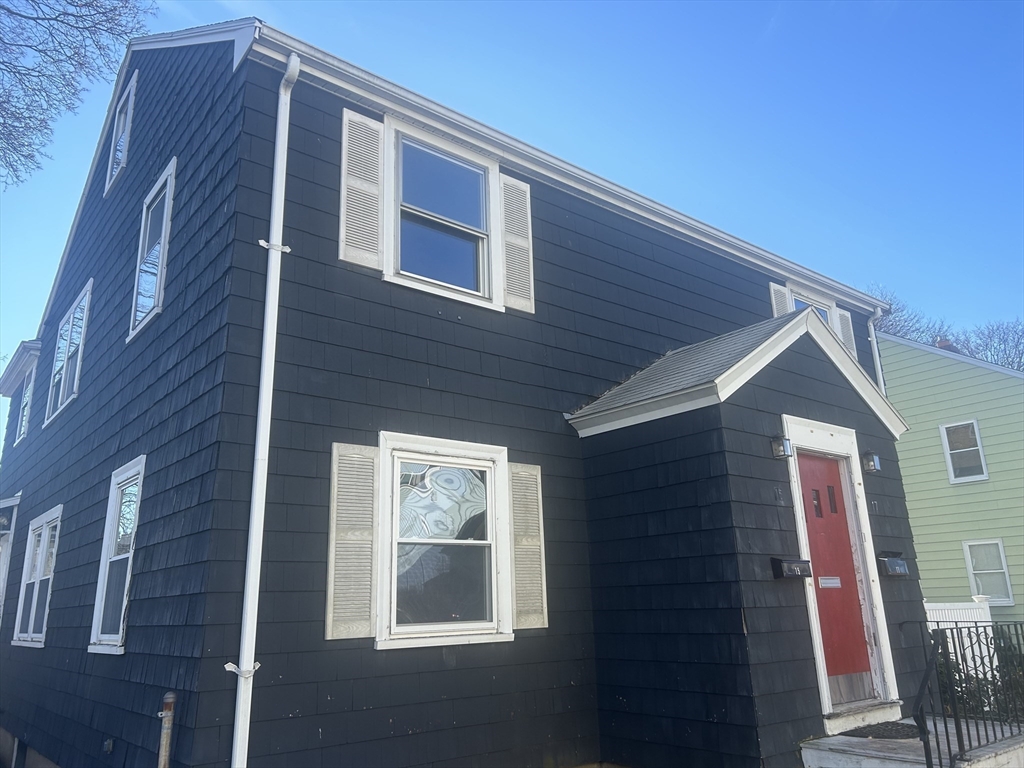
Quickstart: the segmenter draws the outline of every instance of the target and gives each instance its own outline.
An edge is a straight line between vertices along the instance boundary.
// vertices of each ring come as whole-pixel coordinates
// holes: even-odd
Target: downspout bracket
[[[233,672],[240,677],[246,679],[251,678],[260,667],[261,666],[259,662],[255,662],[253,668],[246,670],[241,669],[235,664],[231,662],[224,664],[225,671]]]
[[[288,246],[277,244],[271,244],[264,240],[260,239],[258,242],[260,246],[261,246],[268,250],[276,250],[283,253],[290,253],[291,251],[290,247]]]

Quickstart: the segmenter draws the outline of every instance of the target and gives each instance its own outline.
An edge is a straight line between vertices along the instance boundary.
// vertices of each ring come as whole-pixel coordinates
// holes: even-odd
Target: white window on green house
[[[20,594],[12,644],[39,647],[43,646],[58,543],[59,524],[63,506],[58,506],[35,518],[29,523]]]
[[[380,446],[334,445],[332,477],[332,510],[326,639],[375,636],[377,649],[513,640],[513,630],[547,626],[540,467],[508,463],[506,449],[502,447],[381,432]]]
[[[1002,539],[991,540],[967,541],[962,543],[972,588],[972,594],[988,596],[990,606],[1014,606],[1014,602]]]
[[[20,495],[11,498],[0,500],[0,609],[5,603],[13,539],[13,532],[17,517]],[[2,621],[2,610],[0,610],[0,621]]]
[[[138,72],[136,71],[119,101],[114,118],[104,195],[108,191],[127,163],[133,113]]]
[[[83,348],[86,336],[86,332],[93,281],[90,279],[85,287],[59,325],[48,401],[46,423],[50,420],[72,400],[78,393]]]
[[[143,454],[114,472],[111,477],[108,505],[94,611],[90,652],[105,653],[124,653],[125,622],[135,540],[146,458]]]
[[[950,483],[954,484],[988,479],[987,467],[981,442],[979,426],[977,420],[939,426]]]

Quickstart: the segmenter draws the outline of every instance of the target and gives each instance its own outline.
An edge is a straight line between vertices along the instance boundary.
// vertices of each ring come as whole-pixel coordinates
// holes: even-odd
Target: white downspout
[[[875,322],[882,317],[882,311],[881,307],[877,307],[874,313],[868,320],[869,341],[870,341],[877,383],[882,394],[886,396],[886,391],[875,329]]]
[[[247,764],[253,682],[253,675],[260,665],[254,662],[269,460],[269,446],[276,352],[281,266],[281,252],[290,252],[282,243],[291,93],[299,73],[300,61],[296,53],[291,53],[279,89],[271,204],[269,243],[261,240],[259,244],[268,249],[268,262],[253,476],[239,659],[239,664],[226,663],[225,668],[238,674],[231,763],[234,768],[244,768]]]

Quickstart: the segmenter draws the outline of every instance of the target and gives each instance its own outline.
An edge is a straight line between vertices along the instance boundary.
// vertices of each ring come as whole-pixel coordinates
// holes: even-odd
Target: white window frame
[[[112,472],[108,496],[108,504],[100,562],[89,652],[95,653],[124,654],[125,628],[124,620],[127,608],[129,589],[131,580],[135,541],[141,506],[146,457],[142,455]],[[127,571],[121,603],[121,617],[118,633],[102,634],[101,629],[106,597],[106,590],[110,564],[114,559],[111,555],[116,540],[118,519],[120,515],[119,497],[121,489],[137,480],[138,488],[131,545],[128,554],[117,556],[117,559],[127,559]]]
[[[136,88],[138,77],[138,70],[136,70],[118,104],[113,116],[111,141],[108,153],[108,161],[104,193],[105,197],[116,180],[122,175],[127,164],[128,158]],[[116,174],[112,175],[114,152],[118,136],[117,129],[118,120],[123,111],[125,115],[125,140],[122,155],[121,164]]]
[[[970,553],[970,546],[997,544],[1002,566],[1001,571],[980,571],[980,573],[1003,573],[1006,584],[1008,599],[989,595],[989,606],[1014,606],[1015,602],[1003,542],[1001,538],[962,541],[966,566],[972,595],[978,595],[982,594],[975,579],[975,574],[979,572],[974,570]]]
[[[0,500],[0,514],[10,515],[10,527],[6,533],[0,533],[0,541],[6,539],[6,543],[0,550],[0,626],[2,626],[3,610],[6,599],[6,591],[15,530],[21,497],[21,492],[12,497]]]
[[[173,157],[145,198],[142,211],[139,242],[130,316],[129,332],[125,343],[129,342],[162,311],[171,222],[176,170],[176,157]],[[139,282],[142,263],[145,255],[144,251],[148,233],[147,222],[152,205],[163,191],[165,195],[163,218],[161,222],[160,254],[153,307],[136,323],[136,312],[139,296]]]
[[[513,640],[513,606],[511,500],[509,496],[509,471],[507,448],[503,447],[387,432],[380,432],[380,481],[378,488],[376,559],[378,572],[376,600],[376,649],[436,646]],[[397,552],[395,486],[397,482],[395,465],[402,458],[487,467],[489,472],[489,522],[492,526],[492,621],[485,623],[463,623],[419,625],[409,629],[398,629],[393,619],[397,581],[393,578]]]
[[[61,381],[61,391],[55,395],[53,388],[53,379],[56,371],[51,367],[51,375],[47,394],[47,415],[43,423],[44,428],[65,408],[77,398],[90,314],[93,279],[90,278],[83,290],[77,297],[57,327],[57,337],[54,349],[54,366],[56,362],[56,353],[60,343],[60,329],[67,323],[71,323],[76,308],[84,301],[85,305],[84,310],[82,332],[78,352],[78,356],[73,377],[68,375],[66,357],[64,363],[65,371]],[[68,387],[72,377],[73,381],[69,394]]]
[[[989,479],[989,475],[977,419],[968,419],[962,421],[952,422],[940,425],[939,429],[948,476],[950,484],[958,484],[984,481]],[[959,478],[955,477],[950,448],[948,440],[947,429],[966,425],[973,424],[982,468],[982,474]],[[974,450],[972,449],[960,449],[964,450]]]
[[[26,373],[23,381],[21,398],[17,415],[16,434],[14,445],[20,443],[28,433],[28,423],[31,412],[31,405],[32,397],[35,391],[35,385],[36,365],[34,362]]]
[[[384,154],[383,217],[384,239],[383,279],[431,293],[483,307],[505,311],[505,272],[501,210],[501,182],[498,161],[387,115],[384,120]],[[401,213],[399,164],[400,142],[403,135],[414,142],[482,169],[485,175],[487,233],[483,240],[480,270],[481,291],[479,293],[400,271],[399,236]]]
[[[60,522],[63,505],[59,505],[30,521],[26,537],[25,554],[12,642],[12,645],[43,648],[48,620],[48,615],[56,570],[56,557],[59,549]],[[42,577],[40,572],[44,566],[46,558],[47,534],[52,524],[56,524],[56,532],[54,542],[54,567],[49,578],[41,633],[32,632],[39,604],[39,594],[38,583]],[[32,605],[28,607],[29,613],[28,632],[20,632],[24,608],[25,586],[31,582],[36,582],[36,587],[33,591]],[[34,536],[37,531],[41,532],[42,538],[38,561],[33,562],[32,544]],[[30,572],[35,565],[34,573]]]

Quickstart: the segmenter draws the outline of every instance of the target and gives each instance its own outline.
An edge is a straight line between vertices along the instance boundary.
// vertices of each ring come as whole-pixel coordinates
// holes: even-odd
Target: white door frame
[[[839,460],[855,567],[858,575],[873,682],[878,695],[877,703],[884,706],[874,716],[864,716],[862,703],[857,703],[858,716],[854,722],[838,717],[830,695],[814,580],[815,576],[804,582],[822,711],[826,717],[826,733],[837,733],[857,725],[899,719],[898,691],[880,586],[860,463],[856,432],[850,429],[783,414],[784,435],[789,438],[793,447],[793,455],[787,460],[793,497],[796,528],[801,559],[810,560],[810,548],[797,460],[800,451],[826,455]]]

